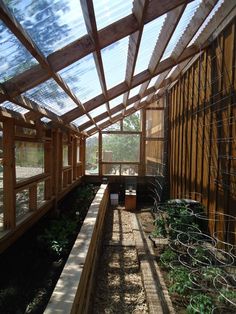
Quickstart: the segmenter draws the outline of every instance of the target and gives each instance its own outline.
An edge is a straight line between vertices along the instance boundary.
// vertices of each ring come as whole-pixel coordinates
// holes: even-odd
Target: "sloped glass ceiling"
[[[128,37],[126,37],[116,42],[101,50],[102,57],[107,87],[109,89],[124,81],[125,79],[126,66],[127,62],[128,44]]]
[[[5,103],[0,104],[1,107],[12,110],[13,111],[23,114],[27,113],[28,112],[30,111],[26,109],[11,102],[7,101],[3,102]]]
[[[141,84],[131,89],[129,95],[129,99],[136,95],[138,95],[141,85]]]
[[[28,33],[40,49],[46,56],[51,53],[65,46],[76,39],[80,38],[87,33],[79,0],[39,0],[35,1],[29,0],[13,0],[15,1],[3,0],[18,21]]]
[[[90,99],[102,93],[101,87],[98,76],[94,59],[92,53],[60,71],[59,74],[71,89],[76,96],[78,97],[81,102],[85,102]]]
[[[109,101],[110,110],[111,109],[115,107],[123,102],[123,95],[121,95]]]
[[[2,83],[32,67],[33,65],[37,64],[37,62],[16,37],[12,33],[5,25],[0,19],[0,83]]]
[[[97,28],[99,30],[132,13],[133,1],[134,0],[93,0],[94,9],[95,13]]]
[[[104,104],[95,109],[89,112],[89,113],[91,116],[93,118],[107,111],[106,105]]]
[[[186,7],[172,36],[167,46],[161,59],[161,61],[169,57],[172,53],[174,49],[184,33],[191,21],[202,0],[195,0],[191,2],[186,6]]]
[[[136,64],[134,73],[135,75],[147,69],[148,67],[149,62],[154,49],[160,33],[164,22],[166,17],[166,13],[158,18],[147,24],[144,27],[142,36]]]
[[[47,81],[24,93],[24,95],[38,103],[40,105],[48,109],[56,114],[60,116],[61,115],[71,110],[76,107],[78,107],[76,105],[71,99],[53,79],[51,79]]]
[[[88,116],[84,114],[85,115],[83,115],[75,120],[71,122],[74,124],[79,127],[81,125],[91,120],[89,118]],[[93,126],[94,128],[94,125]]]
[[[150,81],[148,85],[148,88],[150,88],[154,86],[155,86],[156,83],[159,76],[158,74],[157,76],[153,77]]]

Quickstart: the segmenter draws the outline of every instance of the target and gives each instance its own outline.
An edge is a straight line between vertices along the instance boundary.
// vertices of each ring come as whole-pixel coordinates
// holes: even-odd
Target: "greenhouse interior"
[[[4,0],[0,0],[0,252],[0,313],[4,314],[131,313],[171,314],[178,313],[225,314],[236,313],[236,0]]]

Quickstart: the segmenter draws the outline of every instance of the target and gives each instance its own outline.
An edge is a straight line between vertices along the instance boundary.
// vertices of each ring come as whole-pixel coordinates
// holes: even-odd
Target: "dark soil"
[[[0,314],[19,314],[24,313],[39,314],[43,313],[62,270],[85,217],[90,204],[98,190],[98,186],[86,185],[75,189],[62,201],[58,209],[56,218],[51,214],[44,217],[28,231],[8,249],[0,255]],[[50,248],[39,240],[40,236],[50,229],[54,222],[62,220],[70,220],[76,222],[75,229],[67,239],[68,244],[59,255],[50,254]]]

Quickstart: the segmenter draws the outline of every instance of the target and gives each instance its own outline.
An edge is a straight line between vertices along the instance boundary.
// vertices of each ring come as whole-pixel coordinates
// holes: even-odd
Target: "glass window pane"
[[[143,71],[148,68],[148,65],[154,49],[160,33],[164,22],[166,17],[166,13],[158,18],[150,22],[144,26],[143,32],[142,36],[136,64],[135,69],[134,75],[135,75]]]
[[[163,138],[164,136],[164,111],[162,110],[146,110],[146,137],[152,137]]]
[[[63,167],[65,167],[69,166],[68,155],[68,145],[63,145]]]
[[[90,99],[102,93],[100,82],[98,76],[94,59],[92,54],[90,54],[76,62],[59,72],[59,73],[64,80],[81,102],[85,102]]]
[[[25,179],[44,173],[44,145],[41,143],[37,143],[20,141],[16,141],[15,144],[15,157],[16,177],[16,181],[24,180]]]
[[[77,158],[77,162],[80,162],[80,146],[78,142],[77,147],[77,153],[76,154]]]
[[[102,167],[102,171],[103,175],[120,175],[120,165],[118,164],[103,164]]]
[[[138,174],[138,165],[126,164],[122,164],[121,167],[121,175],[133,176],[137,176]]]
[[[111,0],[93,0],[93,2],[95,13],[97,26],[98,30],[99,30],[128,15],[132,13],[132,7],[133,0],[115,0],[117,1]]]
[[[104,157],[103,161],[108,162],[112,161],[117,162],[139,162],[140,156],[140,136],[137,134],[103,134],[102,139],[102,146],[103,152],[110,152],[109,154],[105,154]]]
[[[128,45],[128,37],[126,37],[116,42],[101,50],[102,57],[105,75],[106,79],[107,87],[109,89],[122,82],[125,80],[126,65],[127,61]]]
[[[33,57],[13,34],[5,25],[0,19],[0,61],[1,59],[0,68],[0,84],[8,80],[16,75],[21,73],[30,68],[34,65],[38,63]]]
[[[156,176],[157,175],[163,175],[163,169],[164,143],[161,141],[157,141],[149,140],[151,141],[146,141],[145,145],[146,153],[145,163],[146,165],[146,175]]]
[[[95,135],[90,137],[86,139],[86,159],[85,174],[88,175],[96,175],[99,173],[98,168],[98,136],[96,133]]]
[[[16,193],[16,221],[18,221],[26,214],[30,211],[29,208],[29,190],[27,189],[25,189],[20,192]]]
[[[61,115],[71,110],[77,106],[58,84],[52,79],[51,79],[47,81],[26,92],[24,95],[33,100],[40,105],[46,108],[60,116]]]
[[[4,213],[3,208],[3,140],[3,133],[4,132],[0,131],[0,232],[3,228],[3,217]]]
[[[76,39],[81,37],[87,33],[79,0],[52,0],[28,1],[16,0],[12,1],[4,0],[4,1],[20,23],[27,31],[39,48],[46,56],[51,53],[65,46]]]
[[[121,122],[116,122],[118,123],[113,123],[113,124],[104,129],[104,131],[120,131],[121,128],[120,123]]]
[[[139,85],[131,89],[129,95],[129,99],[136,95],[140,94],[139,93],[140,88],[142,84]]]
[[[140,112],[138,111],[131,115],[126,117],[123,121],[123,130],[126,131],[140,131],[141,127],[140,116]]]
[[[45,200],[45,181],[42,181],[38,183],[37,186],[37,208],[41,207],[44,204]]]

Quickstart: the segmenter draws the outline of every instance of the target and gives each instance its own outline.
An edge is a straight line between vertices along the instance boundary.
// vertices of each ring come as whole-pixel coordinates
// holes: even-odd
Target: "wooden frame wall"
[[[27,135],[20,132],[20,128],[17,120],[13,118],[2,118],[3,130],[3,210],[3,231],[0,230],[0,252],[6,248],[47,211],[54,206],[56,208],[58,201],[67,193],[80,182],[80,180],[84,173],[84,168],[82,164],[84,161],[84,138],[79,138],[77,134],[55,128],[49,129],[44,129],[41,127],[29,125],[30,128],[36,131],[34,135]],[[30,177],[20,181],[16,181],[15,158],[15,142],[18,141],[25,143],[43,143],[44,151],[44,173]],[[27,189],[29,194],[28,205],[29,211],[24,215],[16,220],[16,195]],[[40,182],[44,182],[44,201],[39,205],[37,202],[37,186]],[[68,165],[63,167],[62,153],[63,143],[68,144]],[[79,158],[77,158],[77,146],[80,145]],[[27,124],[23,126],[27,127]]]
[[[215,218],[217,213],[229,214],[235,216],[236,200],[236,109],[236,99],[235,95],[236,87],[236,68],[235,64],[236,48],[236,36],[235,32],[236,20],[235,18],[215,40],[207,50],[202,51],[195,63],[183,74],[175,85],[170,89],[168,98],[170,114],[169,126],[170,130],[169,139],[169,155],[170,191],[171,197],[190,197],[202,202],[207,209],[210,218]],[[217,231],[223,234],[236,227],[232,225],[226,225],[222,219],[215,220],[209,225],[211,233]]]

